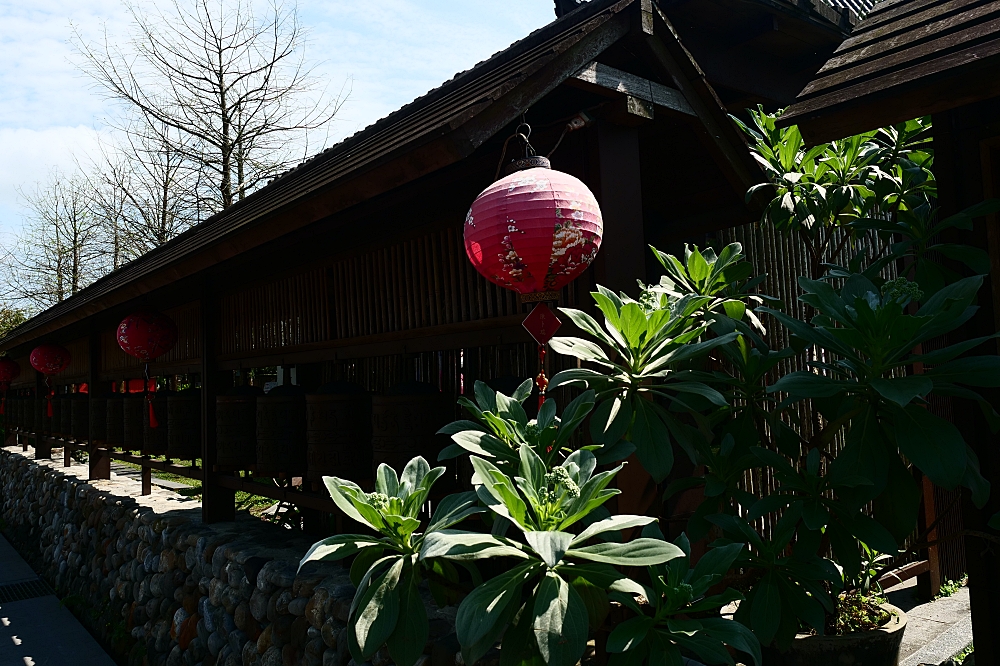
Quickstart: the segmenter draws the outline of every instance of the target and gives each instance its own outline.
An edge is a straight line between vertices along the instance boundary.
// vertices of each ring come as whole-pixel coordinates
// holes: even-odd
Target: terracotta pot
[[[773,648],[765,648],[763,652],[764,666],[897,666],[899,662],[899,652],[907,620],[903,611],[889,604],[883,604],[882,608],[894,614],[891,620],[884,626],[876,630],[839,636],[819,636],[799,634],[787,652],[781,652]]]

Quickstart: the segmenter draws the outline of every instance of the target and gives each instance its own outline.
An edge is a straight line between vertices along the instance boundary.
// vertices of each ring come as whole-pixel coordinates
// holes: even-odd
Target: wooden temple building
[[[932,116],[936,174],[942,218],[991,198],[1000,198],[1000,2],[994,0],[951,2],[943,0],[884,0],[861,22],[783,116],[782,123],[797,124],[806,140],[814,144],[926,115]],[[1000,551],[996,539],[998,532],[986,524],[1000,509],[1000,434],[991,431],[978,407],[972,401],[955,399],[931,407],[945,412],[959,428],[978,456],[983,474],[993,484],[989,503],[979,511],[965,493],[961,518],[965,529],[951,536],[964,536],[977,664],[1000,664]],[[947,345],[1000,332],[1000,218],[995,214],[975,220],[970,230],[952,229],[942,241],[974,246],[990,253],[991,273],[980,293],[979,311],[970,323],[947,337]],[[990,341],[977,350],[980,354],[1000,353],[1000,342]],[[984,388],[983,395],[994,405],[1000,405],[1000,390]],[[929,538],[943,539],[940,531]]]
[[[594,283],[633,292],[637,280],[656,281],[660,272],[646,245],[677,252],[685,241],[704,244],[707,234],[751,223],[758,215],[744,203],[746,189],[764,179],[729,114],[760,103],[772,109],[788,104],[849,33],[857,18],[851,7],[832,0],[595,0],[583,3],[559,2],[556,20],[355,135],[310,159],[228,209],[37,315],[0,339],[0,349],[18,362],[23,371],[12,387],[12,436],[44,457],[54,448],[88,450],[92,478],[107,478],[110,459],[139,463],[147,488],[151,468],[202,480],[205,521],[232,520],[236,490],[296,503],[312,521],[336,510],[315,483],[292,488],[290,478],[311,476],[301,465],[236,464],[220,454],[220,437],[231,437],[218,397],[239,399],[240,390],[261,368],[277,368],[282,381],[312,391],[335,382],[350,382],[385,398],[402,396],[399,386],[431,384],[447,405],[434,429],[456,416],[455,399],[478,379],[498,381],[537,373],[535,347],[521,324],[528,307],[478,275],[465,258],[461,228],[471,201],[495,178],[505,141],[523,120],[532,126],[531,142],[541,154],[551,153],[553,167],[581,178],[599,198],[605,221],[604,244],[593,267],[561,293],[561,305],[588,308]],[[123,317],[143,308],[163,312],[177,323],[181,337],[173,349],[150,365],[151,376],[200,388],[187,421],[168,419],[168,427],[185,427],[196,454],[159,460],[134,432],[113,432],[103,410],[143,418],[123,396],[122,387],[142,386],[143,366],[119,350],[114,333]],[[72,352],[71,366],[54,378],[59,408],[90,422],[45,416],[38,406],[46,388],[28,363],[29,352],[44,341],[58,343]],[[387,401],[371,432],[359,424],[350,448],[407,446],[423,425],[395,414]],[[549,354],[550,375],[568,361]]]

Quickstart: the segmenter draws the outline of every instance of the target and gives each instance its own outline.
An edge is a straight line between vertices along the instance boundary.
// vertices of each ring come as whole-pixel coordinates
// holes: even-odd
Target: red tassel
[[[149,424],[150,428],[158,428],[158,421],[156,418],[152,396],[149,396],[148,402],[149,410]]]

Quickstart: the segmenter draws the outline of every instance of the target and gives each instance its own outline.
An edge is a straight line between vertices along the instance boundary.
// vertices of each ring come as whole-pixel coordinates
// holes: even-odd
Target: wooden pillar
[[[599,180],[594,191],[600,202],[604,223],[604,233],[601,249],[595,261],[596,278],[600,284],[615,291],[625,291],[633,295],[637,293],[637,279],[646,280],[646,256],[649,251],[645,244],[640,163],[639,127],[623,126],[604,121],[596,126],[596,139],[599,167],[597,171]]]
[[[51,443],[47,435],[43,431],[43,420],[47,414],[47,403],[49,391],[48,387],[45,385],[44,376],[36,371],[36,395],[40,398],[36,407],[36,429],[34,442],[36,459],[46,459],[51,458]]]
[[[202,360],[201,364],[202,434],[202,443],[203,491],[202,497],[203,511],[203,522],[208,523],[230,521],[235,520],[235,490],[220,487],[217,481],[219,474],[215,467],[217,434],[216,427],[216,398],[220,391],[220,378],[216,355],[218,346],[218,308],[217,297],[212,283],[208,281],[203,288],[200,315]]]
[[[93,419],[88,418],[89,428],[88,439],[89,461],[89,479],[110,479],[110,458],[104,442],[98,441],[93,437],[94,429]],[[101,393],[98,387],[100,383],[101,357],[101,339],[100,332],[95,330],[91,334],[89,342],[88,389],[88,416],[92,416],[92,400]]]
[[[1000,536],[1000,531],[989,528],[987,523],[1000,509],[1000,435],[993,433],[977,405],[969,400],[953,399],[953,422],[978,457],[982,474],[992,485],[990,498],[984,509],[975,508],[968,492],[963,490],[963,522],[967,535],[964,540],[971,603],[973,636],[978,664],[1000,664],[1000,554],[1000,548],[993,542],[982,539],[978,535]],[[943,219],[990,196],[1000,196],[1000,97],[933,116],[936,173]],[[979,310],[970,321],[948,336],[948,344],[991,334],[997,330],[1000,319],[1000,292],[994,277],[985,281],[977,299]],[[990,251],[992,273],[1000,272],[1000,246],[997,241],[999,219],[992,215],[990,219],[977,219],[969,231],[953,229],[942,235],[942,241],[962,243]],[[1000,389],[976,389],[992,406],[1000,405]],[[975,349],[976,354],[997,354],[997,345],[992,341]],[[955,266],[964,273],[965,267]]]
[[[647,281],[645,266],[646,256],[649,251],[645,243],[640,160],[639,126],[633,125],[622,125],[603,120],[595,129],[598,167],[597,174],[599,182],[591,184],[600,203],[604,222],[604,231],[601,250],[595,262],[595,276],[598,283],[617,292],[623,291],[635,297],[638,293],[637,280]],[[617,498],[617,512],[642,515],[658,501],[660,494],[656,484],[633,453],[626,467],[616,477],[617,487],[623,491]]]

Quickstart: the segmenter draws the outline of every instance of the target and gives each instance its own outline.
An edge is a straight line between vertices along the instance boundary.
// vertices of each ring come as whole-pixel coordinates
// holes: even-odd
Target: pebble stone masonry
[[[347,649],[346,620],[355,589],[345,568],[335,563],[309,563],[296,575],[297,563],[312,543],[301,535],[243,514],[235,523],[203,525],[199,503],[157,488],[147,497],[130,497],[137,482],[121,479],[86,481],[86,466],[64,468],[49,461],[36,461],[12,447],[0,449],[0,515],[6,536],[36,567],[65,603],[120,664],[142,666],[356,666]],[[432,635],[419,666],[455,665],[454,607],[438,611],[425,594]],[[393,662],[383,650],[365,665],[388,666]]]

